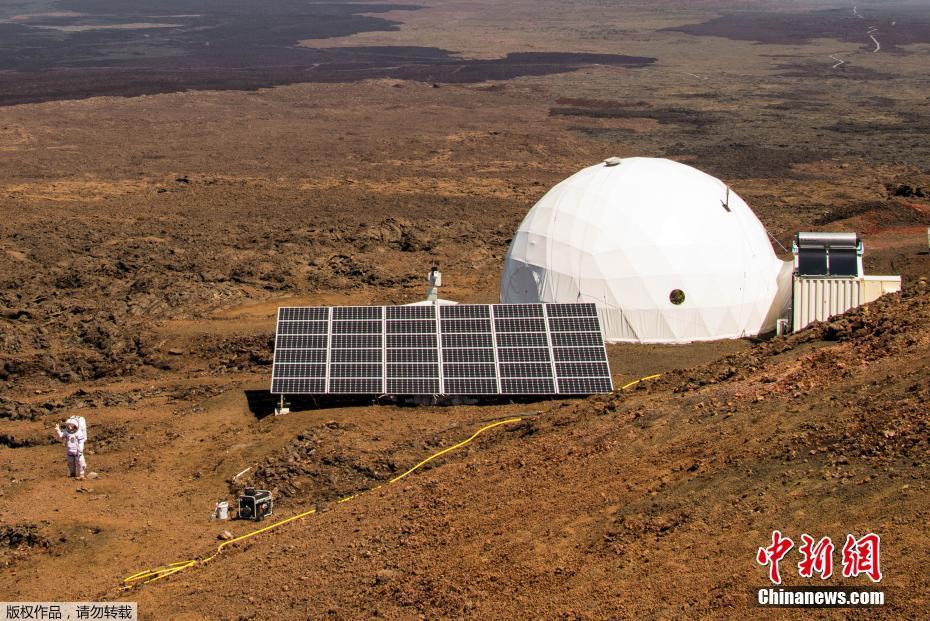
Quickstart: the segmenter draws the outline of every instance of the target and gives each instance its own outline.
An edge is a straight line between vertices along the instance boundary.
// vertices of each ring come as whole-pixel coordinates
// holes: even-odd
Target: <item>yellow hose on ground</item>
[[[144,570],[124,578],[122,588],[124,590],[159,580],[180,572],[194,566],[204,564],[212,560],[221,553],[225,547],[263,533],[283,525],[316,513],[316,507],[285,519],[280,520],[262,528],[244,534],[221,543],[211,555],[206,558],[175,562],[165,566],[154,569]],[[523,417],[514,417],[489,424],[479,429],[467,439],[433,454],[402,473],[383,484],[374,487],[365,491],[370,492],[399,481],[438,457],[467,445],[484,432],[499,426],[522,421]],[[621,391],[647,380],[658,378],[662,374],[654,374],[628,383],[621,387]],[[355,498],[364,492],[361,492],[339,499],[337,505]]]
[[[631,387],[644,381],[655,379],[661,377],[661,374],[655,374],[653,375],[647,376],[630,382],[622,386],[619,390],[624,390]]]
[[[123,579],[122,589],[128,589],[143,584],[159,580],[194,566],[207,563],[220,554],[225,547],[268,531],[288,523],[316,513],[316,508],[307,511],[273,523],[264,527],[223,542],[217,547],[213,554],[205,558],[176,562],[156,569],[144,570]],[[429,462],[447,453],[467,445],[485,431],[503,425],[521,421],[521,417],[514,417],[496,422],[482,427],[467,439],[433,454],[384,484],[376,486],[368,490],[369,492],[394,483],[409,475]],[[354,494],[336,501],[343,503],[360,495]]]

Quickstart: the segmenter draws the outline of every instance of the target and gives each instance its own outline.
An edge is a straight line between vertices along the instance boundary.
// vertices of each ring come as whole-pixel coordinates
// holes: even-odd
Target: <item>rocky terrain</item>
[[[144,606],[166,605],[176,615],[213,608],[230,618],[268,618],[296,610],[331,618],[376,617],[511,618],[529,609],[554,618],[675,617],[685,616],[762,617],[768,613],[746,607],[764,580],[752,558],[774,528],[793,533],[814,531],[841,540],[848,531],[876,530],[883,534],[886,587],[896,595],[880,618],[920,618],[929,597],[919,569],[928,559],[920,544],[930,517],[925,501],[930,464],[927,406],[930,401],[930,289],[924,280],[918,287],[786,338],[778,338],[714,362],[674,372],[630,392],[575,403],[545,404],[530,412],[510,410],[526,417],[414,478],[339,505],[331,500],[381,483],[412,459],[409,437],[386,450],[377,442],[355,441],[355,426],[331,422],[311,427],[258,467],[253,480],[280,489],[284,507],[317,502],[319,514],[227,553],[217,561],[137,595]],[[463,435],[464,430],[449,437],[418,435],[417,448],[425,455]],[[224,605],[231,590],[246,600],[233,610]],[[795,574],[787,582],[804,584]]]
[[[876,53],[861,20],[884,30],[912,15],[912,2],[862,3],[859,17],[819,2],[764,2],[752,13],[731,2],[596,3],[512,2],[504,13],[489,1],[428,0],[417,5],[378,4],[376,16],[340,4],[331,15],[350,14],[344,30],[293,42],[311,57],[351,58],[375,49],[358,75],[310,79],[286,68],[244,83],[206,81],[193,60],[182,77],[176,65],[107,68],[133,80],[99,80],[87,66],[1,71],[19,90],[0,103],[0,472],[0,600],[123,599],[139,600],[143,619],[398,618],[723,618],[764,616],[750,598],[766,578],[754,555],[774,529],[842,538],[849,532],[880,532],[889,605],[872,617],[926,618],[927,444],[930,176],[927,166],[927,45],[922,21],[914,17]],[[415,406],[358,399],[295,399],[291,416],[273,417],[269,384],[276,308],[296,304],[399,304],[423,299],[428,266],[437,261],[444,271],[443,297],[466,302],[496,302],[502,260],[516,225],[547,189],[576,170],[614,155],[668,156],[721,177],[754,208],[782,257],[797,230],[856,230],[864,238],[866,272],[903,275],[906,291],[790,336],[678,346],[611,346],[608,352],[616,386],[656,372],[663,376],[624,392],[582,399]],[[214,504],[253,483],[275,491],[277,517],[317,508],[315,515],[228,550],[209,564],[124,594],[121,579],[144,568],[211,554],[223,530],[243,534],[251,525],[209,521]],[[88,418],[90,480],[71,481],[52,427],[74,413]],[[338,499],[373,488],[490,422],[515,416],[524,420],[495,429],[405,479],[340,505]],[[93,16],[42,16],[35,26],[88,26]],[[180,29],[158,44],[192,50],[201,35]],[[90,30],[94,46],[129,35]],[[264,32],[248,43],[253,51],[283,32]],[[512,60],[532,61],[535,71],[512,71]],[[68,91],[76,84],[106,86],[103,90]]]

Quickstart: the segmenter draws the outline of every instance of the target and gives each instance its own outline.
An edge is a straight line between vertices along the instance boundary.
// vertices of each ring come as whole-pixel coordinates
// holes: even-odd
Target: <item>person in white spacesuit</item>
[[[55,428],[57,436],[65,445],[67,449],[67,461],[69,469],[69,476],[81,480],[85,479],[86,463],[84,456],[84,448],[87,437],[86,424],[83,417],[73,416],[66,421],[64,430],[57,424]]]

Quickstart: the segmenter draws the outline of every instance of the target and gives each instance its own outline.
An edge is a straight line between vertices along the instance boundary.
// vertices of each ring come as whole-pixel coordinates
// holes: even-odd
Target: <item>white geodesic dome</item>
[[[582,170],[555,186],[530,210],[516,232],[504,262],[500,294],[501,303],[552,302],[592,302],[597,304],[606,340],[614,342],[676,343],[750,336],[773,330],[776,319],[785,313],[790,294],[791,263],[777,259],[764,228],[745,202],[721,181],[694,168],[665,159],[643,158],[614,158]]]

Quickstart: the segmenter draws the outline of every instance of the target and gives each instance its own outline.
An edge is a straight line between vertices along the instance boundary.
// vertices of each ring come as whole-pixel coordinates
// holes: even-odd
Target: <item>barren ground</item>
[[[930,302],[926,228],[930,223],[926,31],[907,3],[859,5],[864,20],[812,3],[766,4],[747,15],[727,3],[573,3],[514,2],[502,13],[495,3],[429,0],[419,10],[377,11],[397,26],[303,41],[302,48],[377,50],[378,73],[304,81],[289,74],[256,91],[210,82],[192,68],[182,83],[159,81],[163,66],[150,69],[142,92],[117,80],[61,82],[63,91],[0,110],[0,600],[132,599],[147,619],[398,618],[603,618],[762,617],[750,597],[766,579],[754,556],[773,530],[845,537],[846,532],[881,532],[889,605],[871,616],[925,619],[930,603],[926,580]],[[907,292],[789,338],[669,347],[611,346],[611,366],[617,384],[657,372],[664,379],[627,393],[586,399],[432,407],[299,401],[292,416],[273,418],[268,394],[275,311],[282,304],[394,304],[422,298],[424,273],[435,259],[444,269],[444,298],[495,302],[501,263],[512,233],[530,206],[562,177],[612,155],[671,156],[726,179],[785,247],[797,229],[858,230],[865,240],[867,272],[904,274]],[[123,577],[141,569],[208,553],[223,528],[245,533],[250,524],[209,522],[212,504],[250,480],[275,488],[282,518],[318,504],[321,513],[226,552],[216,561],[128,594],[116,590]],[[80,484],[66,478],[63,449],[51,441],[51,426],[74,413],[90,422],[89,465],[100,477]],[[528,420],[492,432],[401,483],[337,506],[333,500],[378,484],[490,420],[516,415]],[[584,55],[543,71],[481,75],[474,62],[541,52]],[[876,54],[853,20],[909,24]],[[462,63],[412,61],[412,73],[391,73],[399,50],[442,49]],[[25,93],[46,93],[54,68],[0,76]],[[604,63],[591,53],[654,59],[647,63]]]

